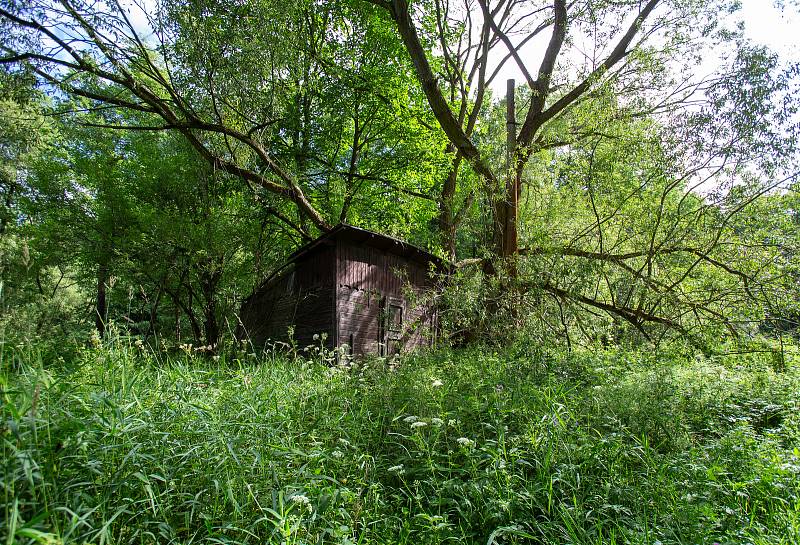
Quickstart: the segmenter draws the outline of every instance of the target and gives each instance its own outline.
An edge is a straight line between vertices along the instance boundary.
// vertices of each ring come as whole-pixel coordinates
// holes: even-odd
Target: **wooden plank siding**
[[[289,342],[289,329],[294,328],[293,340],[301,347],[320,343],[313,335],[326,335],[325,346],[334,348],[334,299],[336,294],[334,279],[335,247],[328,246],[289,266],[286,271],[255,292],[243,305],[240,314],[240,338],[251,341],[254,346],[260,347],[270,342]]]
[[[349,344],[354,355],[379,354],[383,331],[381,323],[382,313],[388,300],[397,300],[402,304],[403,312],[402,330],[398,339],[389,347],[388,352],[399,351],[404,352],[431,344],[435,317],[428,306],[422,301],[424,291],[430,287],[427,264],[410,260],[386,250],[340,238],[337,248],[337,310],[338,321],[337,336],[340,344]]]
[[[295,341],[299,347],[320,343],[312,338],[316,334],[326,334],[325,346],[331,348],[347,344],[355,355],[402,352],[431,345],[436,326],[436,315],[426,293],[433,287],[428,275],[431,264],[442,267],[442,262],[426,252],[395,239],[346,225],[341,225],[294,253],[280,274],[262,284],[242,305],[237,338],[251,341],[256,348],[278,341],[288,342],[288,330],[293,327]],[[402,322],[398,318],[390,328],[387,319],[387,305],[391,306],[392,316],[400,316],[396,308],[402,308]]]

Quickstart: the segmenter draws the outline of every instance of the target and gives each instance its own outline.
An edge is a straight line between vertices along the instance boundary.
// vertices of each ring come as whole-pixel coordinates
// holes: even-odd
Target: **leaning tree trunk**
[[[440,231],[442,247],[450,260],[455,262],[456,254],[456,232],[457,230],[455,208],[455,198],[458,174],[462,158],[461,154],[457,153],[454,146],[451,143],[447,151],[451,153],[456,152],[456,153],[452,161],[451,166],[442,188],[439,210],[438,221]]]

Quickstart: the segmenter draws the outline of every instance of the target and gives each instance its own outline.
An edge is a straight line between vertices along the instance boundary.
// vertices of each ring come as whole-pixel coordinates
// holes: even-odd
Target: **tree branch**
[[[411,17],[407,0],[393,0],[390,11],[398,27],[399,33],[410,56],[424,93],[440,126],[450,140],[472,166],[478,174],[488,181],[496,183],[496,176],[481,157],[478,149],[466,135],[451,110],[440,90]]]
[[[536,110],[532,100],[531,111],[535,113],[527,117],[519,133],[518,142],[519,147],[529,146],[538,129],[546,122],[551,119],[575,101],[584,93],[607,71],[628,54],[628,48],[643,23],[656,7],[660,0],[650,0],[636,17],[626,32],[606,59],[582,81],[548,108],[543,110],[545,95],[537,95]],[[551,44],[555,50],[557,37],[554,30],[554,35]],[[548,66],[543,59],[542,66],[545,70]],[[540,81],[544,81],[540,68]],[[549,72],[545,72],[545,74],[549,83]],[[548,45],[548,52],[552,49]],[[537,102],[542,99],[541,105]],[[544,59],[547,60],[547,53]]]

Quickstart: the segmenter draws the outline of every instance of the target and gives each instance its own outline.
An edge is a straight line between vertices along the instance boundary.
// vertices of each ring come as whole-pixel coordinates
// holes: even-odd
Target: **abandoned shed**
[[[428,252],[397,239],[341,223],[326,234],[302,247],[291,255],[286,264],[270,277],[242,303],[238,336],[258,347],[277,341],[288,342],[291,328],[294,340],[299,347],[323,344],[329,348],[347,345],[353,355],[390,355],[433,344],[437,324],[437,316],[430,296],[434,286],[430,271],[443,269],[444,262]]]

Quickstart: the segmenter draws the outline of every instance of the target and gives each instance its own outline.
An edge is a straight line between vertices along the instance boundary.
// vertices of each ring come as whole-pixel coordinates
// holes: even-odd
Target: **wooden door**
[[[401,299],[389,297],[384,297],[381,301],[381,306],[379,314],[379,337],[380,355],[387,356],[399,354],[402,348],[402,334],[404,315],[404,306]]]

